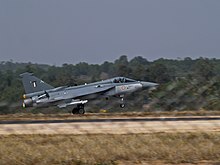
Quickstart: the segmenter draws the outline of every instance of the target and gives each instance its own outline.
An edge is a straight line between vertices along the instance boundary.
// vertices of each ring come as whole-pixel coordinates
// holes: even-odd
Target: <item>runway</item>
[[[79,119],[57,120],[28,120],[18,121],[20,120],[12,121],[0,121],[0,135],[21,134],[76,134],[74,135],[81,134],[125,134],[148,133],[185,132],[193,132],[198,131],[202,132],[213,131],[220,131],[220,116],[211,116],[201,117],[189,116],[187,117],[137,117],[133,118],[129,117],[119,118],[92,119]]]

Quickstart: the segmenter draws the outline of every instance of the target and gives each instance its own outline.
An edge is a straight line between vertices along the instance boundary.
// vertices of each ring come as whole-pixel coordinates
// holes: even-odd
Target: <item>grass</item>
[[[152,162],[159,161],[165,163],[171,163],[175,164],[182,163],[196,163],[201,161],[218,162],[220,163],[220,132],[208,133],[196,132],[198,133],[175,133],[143,134],[117,135],[16,135],[0,136],[0,164],[5,164],[9,165],[14,164],[37,164],[41,165],[48,164],[61,164],[65,165],[76,164],[117,164],[120,162],[129,162],[132,164],[144,162]]]

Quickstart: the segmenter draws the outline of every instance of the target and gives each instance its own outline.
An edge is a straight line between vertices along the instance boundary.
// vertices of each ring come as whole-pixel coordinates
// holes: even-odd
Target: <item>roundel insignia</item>
[[[126,90],[126,87],[124,85],[120,87],[122,91],[123,90]]]

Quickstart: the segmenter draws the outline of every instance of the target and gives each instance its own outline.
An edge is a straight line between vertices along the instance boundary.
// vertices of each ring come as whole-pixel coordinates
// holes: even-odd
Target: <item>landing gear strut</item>
[[[81,104],[77,105],[77,107],[73,108],[72,113],[73,114],[84,114],[85,112],[84,108],[84,104]]]

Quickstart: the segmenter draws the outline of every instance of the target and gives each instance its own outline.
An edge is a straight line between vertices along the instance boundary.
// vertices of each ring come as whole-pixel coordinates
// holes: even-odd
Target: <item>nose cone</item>
[[[159,87],[159,84],[150,82],[143,82],[142,80],[141,84],[143,89],[156,88],[158,85]]]

